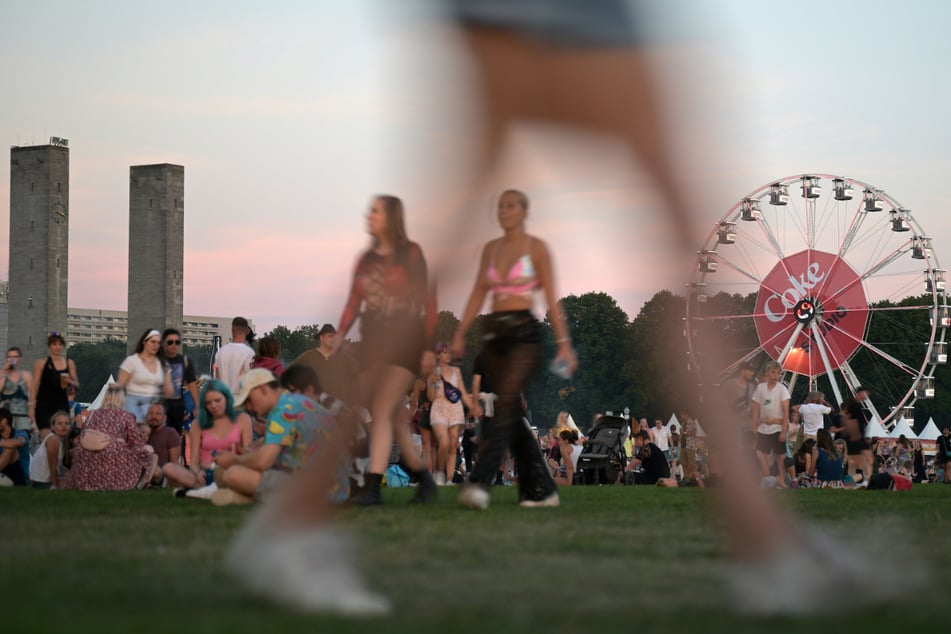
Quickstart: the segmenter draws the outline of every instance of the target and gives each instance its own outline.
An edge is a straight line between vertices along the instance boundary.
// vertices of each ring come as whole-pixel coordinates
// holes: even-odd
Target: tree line
[[[686,299],[665,289],[646,302],[632,320],[611,296],[600,291],[564,297],[561,303],[579,360],[579,370],[571,380],[565,381],[542,369],[525,392],[533,424],[548,426],[562,409],[570,412],[581,427],[586,427],[596,412],[630,410],[631,416],[668,418],[670,413],[683,411],[702,416],[697,379],[690,366],[684,320]],[[114,377],[126,353],[126,343],[117,339],[94,344],[80,343],[69,348],[69,356],[76,362],[80,383],[79,400],[91,401],[111,373]],[[919,311],[893,313],[895,317],[871,319],[867,340],[902,355],[922,345],[921,334],[929,319]],[[286,365],[302,353],[314,347],[320,323],[291,327],[280,325],[264,335],[276,338],[282,346],[281,361]],[[936,397],[916,403],[917,429],[931,416],[940,424],[951,410],[951,373],[945,364],[936,371]],[[758,343],[753,319],[719,320],[705,336],[724,337],[738,354],[755,348]],[[744,296],[721,293],[708,297],[706,310],[711,314],[752,315],[756,293]],[[457,360],[470,387],[473,361],[481,346],[481,316],[467,334],[465,359]],[[460,321],[451,311],[439,312],[434,339],[449,342]],[[183,352],[191,357],[198,373],[210,373],[212,346],[192,346]],[[854,356],[850,363],[860,378],[871,372],[879,374],[884,370],[863,350]],[[554,355],[555,345],[549,318],[543,320],[545,368]],[[909,297],[897,305],[919,305],[923,298]],[[819,379],[819,387],[832,395],[825,377]],[[909,380],[896,374],[893,381],[897,386]],[[796,392],[804,390],[806,381],[798,382]]]

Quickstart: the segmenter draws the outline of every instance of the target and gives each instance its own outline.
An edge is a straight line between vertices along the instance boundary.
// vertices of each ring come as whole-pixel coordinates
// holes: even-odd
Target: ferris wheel
[[[686,314],[688,350],[694,365],[709,363],[722,381],[746,361],[760,367],[771,359],[780,362],[795,402],[801,402],[806,390],[820,390],[840,404],[861,386],[871,390],[869,409],[888,429],[903,416],[911,422],[915,400],[934,397],[934,367],[947,361],[946,331],[951,325],[944,271],[940,266],[931,241],[912,212],[883,190],[851,178],[806,173],[782,179],[757,188],[735,204],[714,227],[698,254],[689,287]],[[716,336],[731,342],[714,360],[703,358],[703,339]]]

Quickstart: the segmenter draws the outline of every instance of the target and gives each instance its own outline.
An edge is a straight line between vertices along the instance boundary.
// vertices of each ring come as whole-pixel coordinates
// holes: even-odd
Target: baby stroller
[[[615,484],[627,463],[627,458],[624,446],[628,436],[629,424],[624,418],[616,416],[602,416],[589,433],[578,459],[577,470],[578,483],[587,485],[598,484]]]

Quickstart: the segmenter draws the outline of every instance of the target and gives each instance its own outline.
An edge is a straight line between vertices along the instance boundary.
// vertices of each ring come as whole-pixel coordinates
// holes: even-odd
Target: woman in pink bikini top
[[[219,451],[238,452],[250,446],[252,441],[251,420],[247,413],[235,411],[233,395],[225,383],[219,380],[207,380],[203,386],[199,398],[199,405],[196,419],[189,431],[189,458],[188,467],[179,464],[167,463],[163,469],[163,473],[173,486],[188,489],[199,488],[213,483],[214,457]]]
[[[484,356],[487,372],[496,395],[495,417],[484,424],[478,459],[470,479],[479,490],[466,491],[460,497],[461,503],[482,508],[487,504],[488,487],[493,482],[506,449],[510,449],[519,465],[520,502],[526,506],[557,505],[558,497],[554,482],[535,439],[527,425],[522,424],[522,393],[541,364],[543,347],[542,328],[532,313],[536,291],[543,292],[548,306],[557,349],[556,358],[571,376],[578,364],[556,293],[549,250],[544,242],[528,234],[525,227],[529,203],[524,193],[510,189],[501,195],[498,205],[498,221],[505,234],[501,238],[491,241],[483,248],[480,267],[459,327],[453,338],[452,350],[456,358],[462,358],[464,351],[464,337],[490,292],[492,312],[483,320]],[[475,402],[474,413],[481,417],[481,408]]]

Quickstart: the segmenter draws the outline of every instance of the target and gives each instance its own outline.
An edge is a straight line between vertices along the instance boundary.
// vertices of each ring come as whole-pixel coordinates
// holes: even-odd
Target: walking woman
[[[331,350],[338,354],[347,333],[359,316],[361,323],[361,382],[372,417],[369,467],[363,491],[351,500],[358,505],[381,504],[381,478],[387,466],[395,432],[406,464],[418,477],[415,502],[428,502],[435,497],[437,486],[413,445],[409,427],[398,414],[412,383],[426,365],[430,372],[435,363],[431,352],[424,353],[426,339],[432,334],[436,317],[429,293],[427,267],[420,247],[407,238],[404,226],[402,201],[394,196],[380,195],[373,199],[366,221],[372,244],[357,260],[350,291]],[[310,611],[325,611],[362,615],[383,614],[390,608],[387,601],[367,588],[349,556],[349,535],[330,525],[327,491],[345,454],[349,433],[328,434],[318,454],[286,482],[273,501],[257,508],[229,548],[227,566],[250,590],[283,604]],[[265,385],[249,389],[248,398],[264,389]]]
[[[456,467],[460,437],[465,420],[464,406],[473,409],[473,402],[466,390],[460,368],[450,365],[451,355],[449,344],[441,343],[436,348],[437,365],[428,382],[428,396],[431,403],[430,418],[432,433],[437,439],[437,466],[435,476],[437,484],[452,483]]]
[[[506,449],[510,448],[518,466],[520,502],[521,506],[558,506],[557,489],[531,430],[521,419],[521,395],[542,362],[542,334],[540,325],[531,312],[536,291],[542,292],[548,305],[557,348],[556,361],[571,376],[577,367],[577,361],[557,298],[551,257],[545,242],[526,233],[525,224],[529,207],[528,197],[518,190],[506,190],[498,201],[498,220],[504,235],[485,244],[475,283],[458,329],[453,336],[452,351],[456,358],[463,358],[465,334],[473,323],[487,295],[491,294],[492,311],[484,320],[484,335],[487,366],[497,393],[495,418],[484,426],[480,440],[478,458],[468,485],[460,493],[459,504],[476,509],[487,509],[490,499],[489,491]]]
[[[419,245],[409,240],[405,232],[403,203],[398,197],[381,195],[374,198],[367,217],[367,231],[371,238],[370,248],[361,255],[355,267],[350,294],[342,314],[333,345],[334,354],[340,349],[346,335],[359,317],[361,337],[359,353],[361,369],[360,381],[365,403],[371,413],[370,458],[364,490],[351,501],[358,505],[373,505],[382,503],[380,488],[395,436],[406,464],[419,476],[414,502],[427,502],[435,496],[435,483],[414,446],[408,426],[399,424],[398,410],[419,372],[426,341],[434,329],[436,315],[430,301],[426,262]]]
[[[39,430],[41,442],[50,432],[51,418],[55,412],[69,410],[68,388],[71,384],[78,389],[79,385],[75,363],[66,357],[66,341],[58,332],[51,332],[47,339],[49,354],[45,359],[39,359],[34,366],[30,411],[30,415]]]

